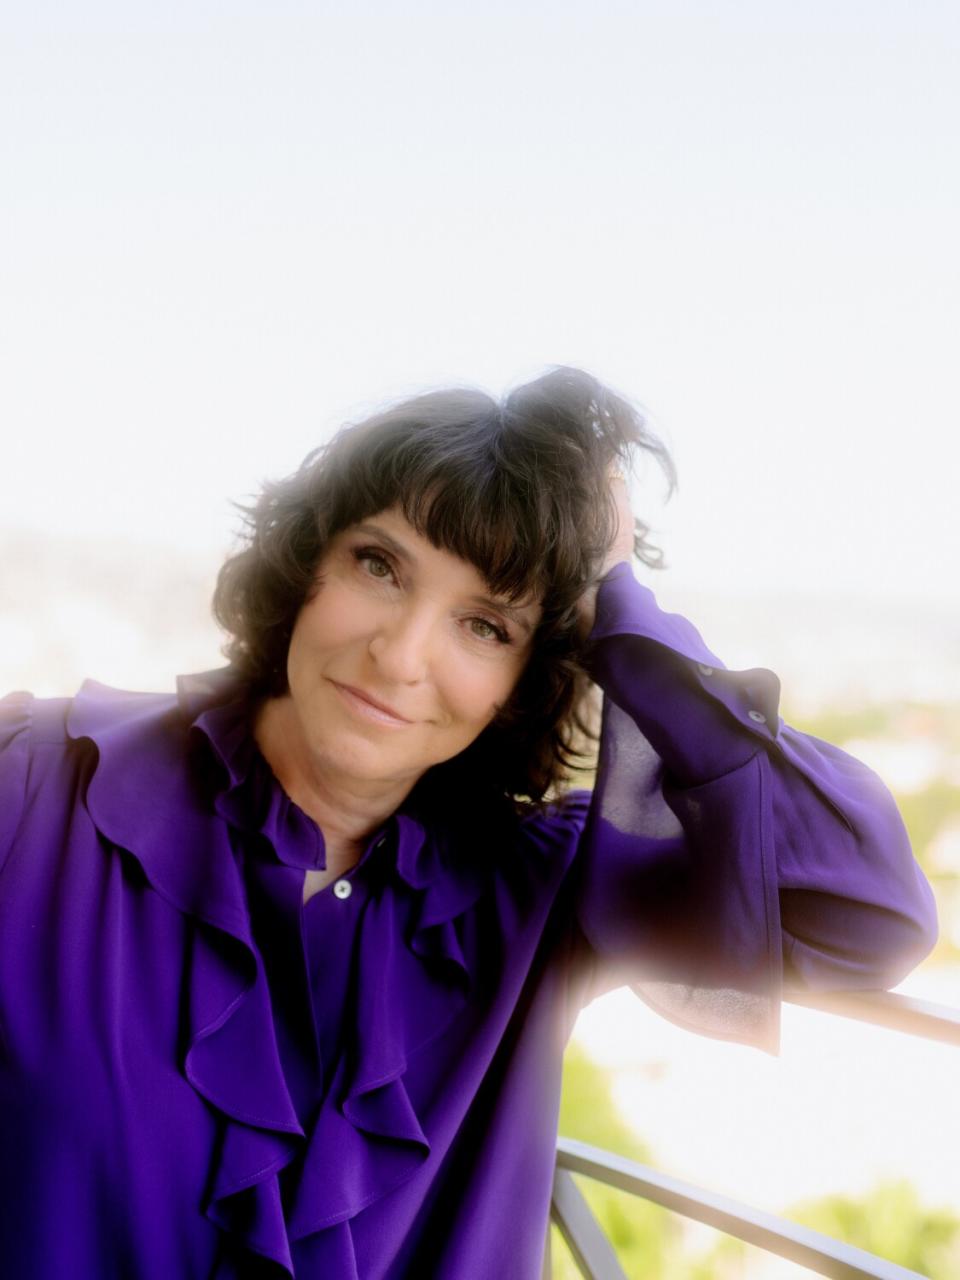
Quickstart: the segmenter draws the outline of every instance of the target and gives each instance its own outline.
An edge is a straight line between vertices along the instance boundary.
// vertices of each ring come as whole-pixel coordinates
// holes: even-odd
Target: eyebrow
[[[470,597],[470,602],[480,607],[489,608],[505,615],[529,635],[534,629],[533,624],[523,611],[531,606],[513,605],[504,600],[485,596],[477,595]],[[363,522],[354,526],[356,531],[374,536],[381,540],[396,557],[406,564],[414,564],[414,557],[406,547],[380,526],[371,522]]]

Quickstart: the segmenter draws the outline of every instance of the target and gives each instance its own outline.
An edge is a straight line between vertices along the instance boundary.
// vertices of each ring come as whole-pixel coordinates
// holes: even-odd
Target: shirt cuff
[[[781,722],[778,711],[780,683],[774,673],[763,668],[731,672],[707,647],[698,631],[685,617],[660,610],[652,591],[635,580],[630,565],[624,561],[612,568],[601,583],[597,597],[596,619],[588,640],[587,671],[607,696],[631,717],[679,783],[694,786],[726,774],[749,760],[764,743],[778,749]]]

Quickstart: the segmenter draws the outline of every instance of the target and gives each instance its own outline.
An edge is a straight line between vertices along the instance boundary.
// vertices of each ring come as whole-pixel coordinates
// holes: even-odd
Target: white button
[[[708,665],[700,663],[698,665],[698,669],[701,674],[705,676],[710,676],[714,673],[714,669]]]
[[[344,900],[350,897],[353,890],[352,883],[345,879],[340,879],[335,882],[333,887],[335,895],[340,899]]]
[[[375,848],[379,848],[383,846],[386,841],[386,837],[381,837],[376,843]]]
[[[748,714],[750,719],[758,723],[766,723],[766,716],[761,712],[754,710],[749,710]]]

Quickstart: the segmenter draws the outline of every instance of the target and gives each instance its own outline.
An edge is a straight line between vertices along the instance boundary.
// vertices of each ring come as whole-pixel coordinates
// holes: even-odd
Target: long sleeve
[[[580,928],[605,968],[665,1015],[704,1034],[736,1039],[776,1052],[779,1044],[779,1006],[783,982],[812,988],[886,988],[900,981],[933,948],[938,932],[933,894],[916,861],[890,792],[873,772],[841,750],[783,724],[778,712],[779,681],[769,670],[728,671],[686,619],[663,612],[624,562],[602,583],[591,641],[591,674],[606,694],[598,776],[581,848]]]

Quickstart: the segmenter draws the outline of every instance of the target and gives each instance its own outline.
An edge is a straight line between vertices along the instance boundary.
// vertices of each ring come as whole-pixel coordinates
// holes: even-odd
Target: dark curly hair
[[[653,456],[664,472],[671,492],[677,483],[672,459],[633,405],[583,371],[562,366],[510,392],[500,403],[480,390],[455,388],[418,395],[343,429],[328,443],[311,452],[289,478],[267,483],[253,505],[243,506],[245,546],[221,567],[213,600],[214,616],[230,637],[223,652],[253,696],[276,696],[287,692],[286,658],[296,616],[315,588],[315,571],[330,538],[342,529],[393,506],[430,542],[474,564],[493,592],[512,600],[539,599],[543,610],[528,663],[510,701],[473,744],[452,761],[434,767],[451,783],[450,768],[522,806],[559,792],[584,754],[589,687],[577,614],[578,599],[595,579],[617,529],[608,478],[611,466],[629,467],[641,452]],[[634,531],[635,553],[647,566],[662,567],[662,553],[648,541],[649,527],[638,520]]]

